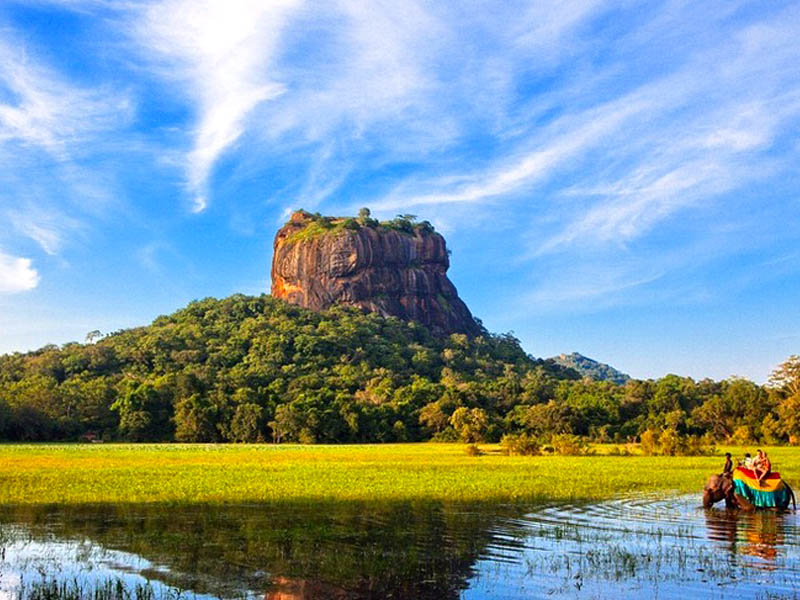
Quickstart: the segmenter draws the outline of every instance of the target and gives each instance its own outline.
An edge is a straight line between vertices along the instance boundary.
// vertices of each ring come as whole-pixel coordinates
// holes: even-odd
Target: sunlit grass
[[[483,445],[483,456],[467,456],[461,444],[338,445],[334,446],[141,444],[137,445],[47,445],[0,445],[0,504],[74,504],[108,502],[218,502],[435,500],[477,502],[596,500],[627,493],[651,491],[699,492],[707,476],[722,469],[721,447],[718,456],[692,457],[597,456],[579,457],[542,456],[532,457],[511,457],[500,455],[497,446]],[[800,481],[800,448],[774,448],[769,450],[774,465],[791,482]],[[737,457],[744,449],[731,448]],[[602,454],[610,447],[597,447]]]

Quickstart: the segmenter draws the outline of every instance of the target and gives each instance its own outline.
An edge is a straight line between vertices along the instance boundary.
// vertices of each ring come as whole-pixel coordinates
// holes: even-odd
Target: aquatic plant
[[[163,592],[157,595],[153,587],[149,582],[130,585],[118,578],[101,581],[82,581],[76,578],[64,579],[49,577],[30,583],[23,581],[17,590],[16,599],[21,600],[179,600],[181,594]]]

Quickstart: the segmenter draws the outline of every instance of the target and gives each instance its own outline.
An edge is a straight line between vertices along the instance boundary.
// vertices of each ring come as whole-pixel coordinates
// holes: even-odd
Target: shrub
[[[579,436],[568,434],[558,434],[551,437],[551,444],[557,454],[566,456],[569,455],[588,455],[593,453],[587,441]]]
[[[468,444],[465,448],[465,453],[469,456],[480,456],[484,454],[476,444],[472,443],[473,444]]]
[[[640,439],[640,445],[642,453],[646,456],[651,456],[659,453],[659,449],[657,437],[655,431],[648,429],[641,434]]]
[[[448,427],[443,430],[434,434],[431,439],[432,442],[437,442],[448,443],[455,442],[459,441],[459,437],[457,432],[451,427]]]
[[[351,218],[347,218],[343,223],[343,228],[351,230],[359,230],[361,226],[359,222],[355,219]]]
[[[649,429],[642,433],[640,439],[640,447],[643,454],[647,456],[697,456],[714,454],[716,449],[711,445],[708,437],[694,436],[688,435],[682,436],[673,428],[669,427],[659,431]]]
[[[501,442],[501,448],[504,454],[509,455],[531,456],[540,454],[540,445],[538,441],[535,437],[522,433],[524,434],[507,434],[502,437]]]
[[[692,436],[690,435],[683,438],[680,450],[680,454],[684,456],[701,456],[712,455],[716,453],[716,448],[710,443],[708,438],[704,436]]]
[[[675,456],[680,454],[681,446],[681,440],[677,431],[673,428],[665,428],[658,437],[659,453],[668,456]]]

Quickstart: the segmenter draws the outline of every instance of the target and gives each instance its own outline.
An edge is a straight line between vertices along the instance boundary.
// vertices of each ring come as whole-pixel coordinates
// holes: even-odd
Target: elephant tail
[[[790,494],[793,507],[793,510],[796,510],[796,504],[795,495],[792,489],[789,485],[789,484],[784,481],[784,484],[788,490]]]

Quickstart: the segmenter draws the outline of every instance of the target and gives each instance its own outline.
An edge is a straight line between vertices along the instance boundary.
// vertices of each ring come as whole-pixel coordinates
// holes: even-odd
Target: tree
[[[148,440],[152,434],[151,420],[151,416],[149,412],[142,410],[130,410],[120,414],[120,423],[119,427],[120,433],[130,441],[138,442]]]
[[[313,434],[306,426],[306,414],[299,405],[293,403],[279,405],[275,412],[274,420],[268,423],[273,433],[273,438],[276,443],[280,443],[284,441],[296,441],[307,442],[313,440]]]
[[[217,440],[217,433],[214,423],[214,408],[206,397],[199,394],[194,394],[182,399],[176,404],[174,417],[175,427],[175,440],[186,442],[212,442]]]
[[[237,406],[230,424],[230,437],[233,442],[256,442],[261,440],[261,425],[263,410],[259,405],[252,403],[244,403]]]
[[[371,213],[370,209],[366,207],[362,207],[359,211],[358,213],[358,217],[359,221],[364,222],[371,217]]]
[[[800,439],[800,394],[794,394],[784,399],[778,406],[777,411],[779,426],[779,431],[789,438],[789,441],[793,443]]]
[[[441,402],[437,401],[425,405],[420,411],[419,416],[419,423],[431,429],[436,433],[440,432],[448,425],[449,419],[448,415],[442,410]]]
[[[101,338],[103,335],[101,331],[99,330],[92,330],[86,334],[86,338],[85,338],[87,343],[92,343],[97,339]]]
[[[172,416],[172,407],[166,393],[162,395],[159,389],[151,382],[139,383],[135,378],[125,378],[118,385],[119,395],[110,407],[111,411],[116,411],[119,416],[119,430],[121,435],[131,441],[150,441],[161,440],[171,434],[170,420]]]
[[[454,411],[450,419],[450,423],[459,435],[462,440],[467,443],[474,443],[484,441],[486,432],[488,428],[488,417],[485,411],[480,408],[469,409],[465,407],[460,407]]]
[[[784,392],[788,396],[792,396],[800,394],[800,356],[792,355],[784,362],[779,365],[771,374],[768,381],[769,385]]]

